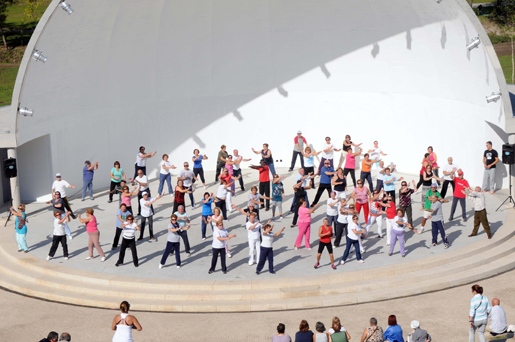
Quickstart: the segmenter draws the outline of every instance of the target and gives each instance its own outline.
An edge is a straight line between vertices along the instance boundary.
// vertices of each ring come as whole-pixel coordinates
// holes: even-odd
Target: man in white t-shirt
[[[142,194],[142,198],[140,199],[139,203],[141,207],[141,223],[140,236],[137,240],[142,240],[143,238],[146,222],[148,219],[149,227],[150,242],[156,241],[153,234],[153,216],[154,214],[152,204],[165,195],[163,194],[158,196],[154,198],[149,197],[149,193],[145,190]]]
[[[341,149],[334,148],[334,146],[331,142],[331,138],[330,137],[326,137],[325,139],[326,143],[325,147],[324,147],[322,155],[320,164],[318,170],[317,175],[320,175],[320,171],[324,165],[324,161],[327,160],[330,162],[330,167],[333,168],[334,166],[333,161],[334,151],[339,152],[337,151],[341,151]]]
[[[381,158],[381,156],[385,156],[388,155],[384,153],[381,148],[378,147],[378,141],[374,141],[374,147],[368,150],[368,152],[370,155],[370,159],[375,160],[380,160]],[[379,167],[379,162],[376,162],[372,164],[372,168],[374,166]]]
[[[233,177],[237,177],[241,175],[241,162],[246,162],[251,161],[251,158],[245,160],[241,154],[240,156],[238,150],[235,149],[233,152],[233,163],[234,161],[233,168]],[[242,191],[245,191],[243,177],[239,177],[239,183]]]
[[[135,165],[135,170],[134,177],[132,178],[136,178],[139,170],[142,170],[144,175],[146,175],[146,159],[148,158],[152,158],[157,152],[145,154],[145,147],[141,146],[137,155]]]
[[[453,158],[449,156],[448,160],[448,164],[442,167],[443,171],[443,175],[444,183],[442,184],[442,188],[440,193],[443,199],[445,197],[449,184],[451,184],[454,193],[455,184],[452,179],[452,175],[456,176],[455,172],[459,171],[461,170],[459,166],[453,163]]]
[[[254,213],[249,214],[249,220],[246,224],[246,228],[248,232],[249,254],[249,259],[248,263],[251,267],[255,261],[256,265],[259,261],[260,255],[260,234],[262,225],[256,218],[257,215]]]
[[[176,167],[169,162],[168,158],[170,157],[166,154],[164,154],[160,163],[160,178],[158,190],[158,195],[162,194],[164,186],[165,181],[167,182],[168,186],[169,194],[173,196],[174,191],[173,190],[171,184],[171,178],[170,169],[176,169]]]
[[[177,179],[177,180],[181,180],[183,181],[183,185],[188,191],[192,191],[189,193],[189,197],[191,202],[192,208],[195,208],[195,203],[193,193],[194,190],[192,186],[193,184],[197,179],[195,176],[193,171],[189,169],[189,163],[185,161],[184,165],[184,169],[180,171],[179,175]]]
[[[140,202],[143,196],[143,193],[146,191],[149,196],[151,196],[148,182],[149,183],[148,179],[146,175],[144,175],[143,170],[138,170],[138,174],[136,178],[134,180],[132,179],[128,179],[131,181],[133,186],[134,186],[139,183],[140,189],[138,193],[138,212],[137,216],[141,216],[141,207]]]
[[[500,300],[495,297],[492,301],[492,305],[490,313],[489,312],[490,325],[486,327],[485,331],[490,332],[493,336],[505,333],[507,330],[507,320],[505,311],[500,305]]]
[[[70,216],[74,219],[76,219],[76,216],[74,215],[69,203],[66,193],[66,188],[73,188],[77,187],[74,185],[70,185],[67,181],[63,180],[60,173],[56,173],[56,180],[53,182],[51,191],[53,200],[55,197],[55,192],[59,192],[64,204],[65,210],[71,212]]]

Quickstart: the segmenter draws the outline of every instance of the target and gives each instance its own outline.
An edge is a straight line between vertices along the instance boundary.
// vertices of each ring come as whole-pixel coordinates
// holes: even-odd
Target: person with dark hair
[[[112,246],[112,250],[116,249],[118,245],[120,237],[123,231],[122,224],[127,221],[126,220],[128,216],[128,215],[132,215],[132,214],[127,208],[126,204],[121,204],[120,208],[117,212],[116,214],[117,218],[116,219],[116,231]]]
[[[148,177],[145,175],[143,170],[138,170],[137,173],[137,177],[133,179],[129,179],[129,181],[131,181],[133,186],[137,184],[139,185],[138,200],[138,212],[137,216],[141,216],[141,201],[143,197],[143,193],[147,193],[149,197],[150,196],[151,196],[149,185]]]
[[[429,217],[432,221],[432,245],[437,247],[438,231],[443,239],[442,240],[444,244],[444,248],[449,248],[449,241],[446,236],[444,226],[444,219],[442,205],[437,196],[433,194],[429,199],[432,204],[431,205],[430,209],[426,209],[426,211],[429,211],[431,215]]]
[[[278,232],[274,234],[271,232],[274,226],[270,225],[270,221],[264,226],[264,230],[262,236],[262,242],[260,248],[260,256],[258,264],[256,270],[256,274],[260,275],[259,274],[263,268],[266,261],[268,259],[269,269],[269,274],[275,274],[274,268],[273,257],[273,242],[274,238],[278,237],[284,231],[285,227],[284,227]]]
[[[266,161],[262,160],[261,159],[260,166],[251,165],[250,168],[259,171],[259,192],[263,197],[263,195],[270,198],[270,183],[269,166],[267,166]],[[266,207],[265,211],[268,211],[270,208],[270,199],[266,199]],[[265,206],[261,205],[261,209],[265,208]]]
[[[433,148],[434,147],[430,146],[427,149],[428,154],[429,152],[429,158],[430,164],[434,173],[437,176],[435,177],[439,177],[439,170],[438,172],[439,167],[437,163],[437,155],[433,152]],[[437,182],[438,186],[442,185],[441,184],[440,181]]]
[[[217,221],[215,229],[213,231],[212,254],[212,259],[211,266],[208,272],[211,275],[215,270],[218,258],[218,255],[220,255],[222,271],[224,275],[227,273],[226,258],[226,245],[227,241],[235,237],[235,234],[228,234],[227,230],[223,227],[223,221]]]
[[[313,342],[313,338],[314,334],[310,329],[309,331],[309,325],[307,321],[305,320],[300,321],[299,330],[296,334],[295,337],[295,342]]]
[[[263,148],[261,151],[257,151],[252,148],[252,151],[256,154],[260,154],[263,161],[271,173],[272,175],[276,174],[274,163],[271,150],[270,151],[268,143],[263,144]]]
[[[316,332],[317,332],[314,337],[313,340],[313,341],[320,342],[328,342],[330,338],[330,335],[327,331],[326,333],[326,329],[323,323],[321,322],[317,322],[315,326]]]
[[[364,182],[366,179],[368,183],[370,191],[374,190],[373,182],[372,181],[371,170],[372,164],[376,164],[379,162],[379,158],[371,160],[368,153],[366,153],[362,162],[361,167],[361,172],[360,179]]]
[[[204,154],[205,155],[200,155],[200,153],[199,149],[194,149],[194,152],[193,150],[194,155],[192,158],[193,164],[194,162],[193,168],[194,176],[196,177],[198,176],[201,180],[205,190],[206,186],[202,163],[203,160],[208,160],[208,157]]]
[[[10,207],[10,213],[15,216],[15,226],[16,238],[18,246],[18,252],[25,251],[23,252],[28,253],[28,248],[26,240],[27,229],[26,222],[26,214],[25,212],[26,208],[24,204],[20,204],[18,207],[19,212],[15,210],[13,206]]]
[[[278,334],[277,334],[272,337],[272,342],[292,342],[291,337],[287,334],[285,334],[285,326],[283,323],[279,323],[277,327],[277,330]]]
[[[234,155],[233,160],[233,176],[235,177],[239,177],[238,180],[240,185],[241,191],[245,191],[243,177],[241,177],[241,163],[251,161],[251,158],[245,159],[242,155],[238,155],[240,154],[236,148],[233,152]]]
[[[59,341],[63,341],[70,342],[71,340],[71,335],[69,333],[65,332],[62,332],[60,336]]]
[[[125,204],[127,210],[132,214],[132,205],[131,201],[132,197],[139,193],[141,186],[135,187],[131,193],[130,190],[128,186],[123,184],[122,189],[120,195],[120,205]],[[125,184],[125,181],[120,182]]]
[[[64,260],[68,260],[68,248],[66,239],[65,226],[65,222],[69,221],[69,217],[72,213],[68,211],[65,215],[59,211],[55,211],[54,214],[55,219],[54,220],[53,241],[48,255],[46,259],[47,261],[54,257],[56,251],[58,247],[59,243],[61,243],[63,250]]]
[[[88,240],[88,246],[89,254],[86,260],[93,259],[93,247],[95,247],[98,253],[101,257],[101,262],[104,262],[106,259],[105,255],[100,245],[99,239],[100,233],[98,229],[96,217],[93,215],[95,211],[91,208],[86,208],[86,218],[82,219],[80,213],[78,216],[79,221],[86,224],[86,229],[89,237]]]
[[[483,191],[487,191],[488,187],[490,188],[490,194],[493,194],[495,189],[495,179],[496,165],[499,161],[498,152],[492,148],[492,143],[493,142],[489,141],[485,144],[487,148],[484,153],[483,159],[484,169],[485,167],[484,173],[482,189]]]
[[[469,342],[475,342],[475,333],[477,329],[480,342],[484,342],[485,338],[484,333],[487,326],[488,320],[488,315],[491,311],[491,308],[489,300],[486,296],[483,296],[483,288],[476,284],[471,287],[473,297],[470,302],[469,317]]]
[[[458,202],[459,202],[461,206],[462,212],[463,221],[465,222],[467,221],[466,212],[466,194],[464,190],[472,191],[467,180],[464,179],[464,172],[459,170],[458,174],[458,178],[454,177],[454,175],[450,176],[455,184],[455,189],[453,195],[453,203],[452,201],[450,216],[448,220],[451,221],[454,219],[454,214],[456,210]]]
[[[348,147],[351,147],[351,152],[352,150],[352,146],[357,147],[358,147],[363,144],[362,143],[358,144],[353,143],[351,140],[351,139],[350,135],[346,135],[342,145],[341,154],[337,168],[341,168],[344,162],[345,162],[346,156],[348,153]]]
[[[299,215],[299,232],[294,247],[296,251],[300,246],[304,237],[305,237],[305,247],[309,250],[311,250],[310,243],[309,244],[310,237],[311,219],[312,221],[311,215],[316,209],[318,206],[318,204],[311,207],[312,208],[307,208],[307,203],[304,198],[301,198],[299,202],[298,217]]]
[[[306,207],[309,208],[309,203],[307,199],[307,194],[306,190],[310,189],[311,185],[308,186],[302,185],[306,183],[302,180],[298,180],[296,184],[293,186],[294,194],[294,202],[295,204],[293,212],[294,212],[294,216],[292,221],[291,228],[295,227],[295,224],[296,226],[299,215],[299,208],[301,207],[302,203],[306,202]],[[301,200],[305,201],[301,203]]]
[[[336,271],[336,267],[334,263],[333,250],[331,241],[334,237],[332,230],[332,227],[329,222],[329,218],[324,218],[323,224],[319,229],[318,235],[320,239],[317,256],[317,261],[314,267],[316,270],[319,266],[320,258],[324,248],[327,248],[330,258],[331,263],[331,267]]]
[[[213,214],[212,208],[212,204],[214,200],[214,194],[212,193],[205,192],[203,197],[202,204],[202,221],[201,228],[202,236],[202,240],[206,240],[206,229],[207,225],[210,220],[210,218]],[[214,227],[212,224],[211,225],[212,231]]]
[[[307,143],[306,139],[302,136],[302,132],[300,130],[296,132],[298,133],[294,139],[294,144],[292,160],[291,165],[288,171],[290,172],[294,169],[297,157],[299,156],[300,157],[301,167],[304,168],[304,159],[302,155],[304,150],[304,144],[307,145]]]
[[[328,331],[330,335],[331,339],[332,342],[348,342],[351,338],[349,334],[346,330],[341,324],[341,322],[339,318],[335,316],[334,318],[333,316],[331,327]]]
[[[364,263],[364,260],[362,259],[360,246],[359,244],[360,236],[358,235],[366,234],[366,230],[361,230],[359,223],[359,218],[355,213],[352,217],[352,222],[349,222],[348,224],[346,240],[346,248],[341,260],[341,265],[344,265],[347,259],[350,252],[351,247],[354,246],[356,253],[356,260],[361,263]]]
[[[135,164],[135,168],[134,179],[138,175],[138,171],[141,170],[143,171],[143,175],[146,175],[146,159],[148,158],[152,158],[158,152],[156,151],[153,153],[145,153],[145,147],[141,146],[137,155],[137,158]]]
[[[135,234],[136,230],[140,230],[139,226],[134,222],[134,215],[128,215],[126,219],[127,221],[122,224],[121,227],[123,230],[122,241],[119,254],[119,258],[115,266],[117,267],[123,264],[126,248],[130,248],[132,254],[134,266],[137,267],[139,266],[136,245],[135,238]]]
[[[419,173],[420,174],[419,179],[419,181],[416,186],[418,188],[420,188],[424,181],[424,174],[428,165],[431,166],[430,158],[430,154],[429,153],[425,153],[424,156],[422,163],[421,162],[422,166],[421,169]]]
[[[193,193],[196,189],[193,189],[193,184],[197,179],[195,176],[194,172],[189,169],[189,164],[190,163],[186,162],[183,165],[184,169],[180,171],[179,176],[176,180],[182,180],[184,186],[188,191],[189,196],[192,208],[195,208],[195,203]]]
[[[172,212],[176,212],[179,206],[183,206],[185,209],[185,194],[188,193],[192,194],[192,191],[187,189],[184,185],[183,180],[177,179],[177,184],[175,188],[175,194],[173,204],[173,208]]]
[[[369,322],[369,327],[365,328],[361,338],[361,342],[383,342],[383,335],[384,333],[382,327],[381,327],[377,325],[378,323],[376,318],[372,317]],[[336,341],[332,340],[335,342],[338,342]]]
[[[332,178],[336,171],[330,165],[329,160],[325,160],[323,166],[319,169],[320,177],[320,181],[318,189],[314,200],[312,204],[313,206],[317,204],[321,197],[325,189],[327,191],[329,198],[332,190]]]
[[[82,197],[82,201],[85,201],[86,191],[89,190],[89,196],[91,200],[93,200],[92,181],[93,181],[94,171],[98,169],[98,162],[93,163],[93,164],[88,160],[87,160],[83,169],[83,180]]]
[[[55,198],[55,192],[59,192],[62,200],[63,201],[64,209],[70,212],[70,216],[74,219],[76,218],[70,206],[66,193],[66,188],[73,188],[73,189],[77,186],[73,185],[70,185],[67,181],[63,180],[60,173],[56,173],[56,181],[53,182],[51,192],[52,194],[52,198]]]
[[[322,173],[321,169],[322,169],[324,165],[326,165],[325,161],[329,162],[331,168],[334,168],[334,161],[333,163],[334,156],[334,152],[338,152],[342,150],[340,149],[335,148],[333,143],[331,142],[331,138],[326,136],[325,141],[326,144],[322,151],[322,155],[319,166],[318,170],[317,175],[321,175]]]
[[[164,194],[158,196],[154,198],[150,197],[150,193],[144,192],[142,194],[142,199],[140,200],[140,204],[142,208],[141,213],[141,228],[140,235],[138,240],[142,240],[143,238],[146,222],[148,219],[150,242],[156,241],[153,232],[153,217],[154,213],[152,204],[164,196]]]
[[[168,231],[167,244],[159,265],[159,269],[163,268],[169,255],[174,252],[176,260],[176,265],[178,269],[181,268],[180,247],[180,232],[186,231],[191,227],[189,224],[186,226],[181,226],[178,222],[178,218],[176,214],[171,214],[171,220],[168,226]]]
[[[354,187],[356,187],[356,177],[355,172],[356,164],[355,157],[361,155],[361,154],[363,150],[360,146],[359,151],[354,153],[352,151],[352,147],[350,146],[348,147],[347,148],[347,154],[345,160],[344,172],[344,176],[346,176],[350,173],[353,183]]]
[[[386,341],[393,342],[404,342],[402,328],[397,323],[396,316],[391,314],[388,318],[388,323],[389,327],[386,330],[383,335],[383,339]]]
[[[227,220],[227,208],[226,199],[228,195],[228,188],[230,188],[233,182],[229,183],[224,179],[222,179],[220,184],[218,188],[215,200],[215,206],[219,208],[221,210],[223,217],[224,220]]]
[[[53,199],[44,203],[48,204],[52,204],[55,213],[56,210],[62,213],[63,214],[65,214],[65,207],[64,202],[59,191],[55,191]],[[71,241],[73,238],[71,234],[71,232],[67,223],[70,220],[68,220],[64,222],[65,226],[65,232]]]
[[[121,184],[121,182],[126,180],[126,178],[125,174],[118,161],[115,161],[110,173],[111,179],[108,204],[112,202],[115,189]]]
[[[58,338],[59,336],[57,332],[53,331],[52,331],[48,334],[47,338],[43,338],[40,342],[58,342]]]
[[[175,169],[177,168],[168,161],[169,157],[166,153],[162,156],[162,160],[160,163],[160,174],[158,190],[158,195],[162,195],[164,186],[166,180],[168,186],[168,190],[170,195],[173,195],[174,192],[171,185],[171,176],[170,169]]]
[[[413,189],[409,187],[410,183],[404,180],[401,183],[401,188],[399,191],[399,207],[405,213],[409,224],[413,225],[412,213],[411,196],[414,193],[418,191],[418,187]],[[415,186],[415,180],[412,180],[413,186]]]
[[[216,171],[215,176],[215,184],[218,182],[220,173],[223,167],[224,167],[228,157],[228,153],[226,151],[226,145],[222,145],[217,157]]]
[[[113,337],[112,342],[132,342],[132,330],[135,329],[138,331],[142,331],[142,327],[136,317],[128,314],[130,308],[130,304],[126,301],[123,301],[120,305],[120,309],[121,313],[115,316],[112,323],[112,330],[116,331]]]
[[[390,257],[393,253],[397,240],[399,240],[400,248],[400,253],[402,257],[405,257],[405,252],[404,245],[405,241],[404,237],[405,231],[405,226],[412,230],[416,233],[412,226],[410,225],[405,217],[402,209],[397,209],[397,215],[392,222],[392,226],[391,239],[390,249],[388,254]]]

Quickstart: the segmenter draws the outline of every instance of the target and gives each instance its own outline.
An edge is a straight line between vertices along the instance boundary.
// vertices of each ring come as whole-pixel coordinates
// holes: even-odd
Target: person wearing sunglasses
[[[344,140],[343,143],[340,158],[338,165],[338,168],[341,168],[345,161],[347,153],[348,153],[348,147],[352,147],[351,148],[353,147],[351,146],[358,147],[363,144],[362,143],[358,144],[353,143],[350,135],[346,135]]]
[[[396,218],[396,215],[397,209],[392,197],[387,195],[386,202],[384,202],[384,198],[383,196],[383,201],[381,205],[385,208],[386,216],[387,231],[386,236],[386,246],[390,246],[391,240],[392,228]]]
[[[370,159],[369,155],[370,154],[366,153],[363,160],[362,159],[361,167],[361,171],[360,178],[362,181],[367,180],[369,187],[370,191],[373,191],[374,189],[372,180],[371,171],[372,164],[377,164],[379,161],[379,159]]]
[[[406,218],[405,218],[401,209],[397,209],[397,215],[392,222],[392,241],[390,246],[389,255],[390,257],[393,253],[397,240],[399,240],[400,248],[400,253],[403,258],[406,254],[405,251],[405,242],[404,238],[405,230],[405,226],[412,230],[416,233],[412,226],[408,223]]]
[[[193,194],[194,190],[195,191],[192,186],[195,181],[197,181],[197,179],[193,171],[189,169],[189,163],[185,162],[183,166],[184,166],[184,168],[179,174],[178,180],[182,180],[183,181],[183,185],[188,191],[189,196],[191,203],[192,208],[195,208],[195,202]]]
[[[320,170],[320,183],[314,200],[312,205],[317,205],[325,189],[327,192],[329,197],[332,190],[332,185],[331,187],[332,180],[332,176],[336,173],[329,160],[324,161],[324,166]]]
[[[412,180],[412,183],[415,188],[413,189],[409,187],[409,183],[403,180],[401,183],[401,188],[399,191],[399,208],[404,212],[407,217],[409,224],[413,225],[412,215],[411,196],[414,193],[418,191],[415,184],[415,180]]]
[[[192,225],[182,226],[178,223],[178,218],[176,214],[172,214],[170,223],[168,225],[167,230],[168,228],[167,244],[159,265],[159,269],[163,268],[169,255],[174,251],[176,262],[176,266],[178,269],[181,268],[180,247],[180,238],[179,231],[187,231]]]
[[[66,212],[66,214],[62,214],[61,211],[54,211],[54,226],[52,244],[48,255],[46,259],[47,261],[54,257],[56,251],[60,243],[63,249],[64,260],[68,260],[68,248],[66,239],[65,226],[65,222],[70,220],[69,216],[71,215],[71,212]]]
[[[331,241],[334,237],[331,225],[328,219],[324,217],[323,224],[319,229],[318,235],[320,239],[319,244],[317,256],[317,261],[314,267],[316,270],[319,266],[321,255],[324,249],[327,248],[330,257],[331,265],[332,269],[336,270],[336,267],[334,263],[333,251]]]
[[[402,177],[398,178],[391,173],[395,170],[395,164],[392,170],[388,167],[385,170],[385,175],[383,176],[384,188],[384,189],[388,195],[392,197],[393,201],[394,203],[396,199],[395,192],[395,182],[397,181],[401,181],[405,178]]]
[[[121,227],[123,230],[122,241],[120,249],[119,256],[118,260],[115,265],[117,267],[123,265],[126,249],[130,247],[133,260],[133,263],[136,268],[139,265],[137,252],[135,238],[135,234],[136,230],[141,230],[139,226],[134,222],[134,215],[128,215],[126,219],[128,220],[122,224]]]
[[[449,241],[446,236],[444,225],[444,219],[442,205],[437,196],[435,195],[430,197],[431,207],[430,209],[425,209],[431,214],[428,218],[432,220],[432,243],[433,247],[437,246],[438,240],[438,234],[439,232],[444,243],[444,247],[446,250],[449,246]]]
[[[322,170],[321,172],[322,167],[326,165],[325,163],[327,160],[330,164],[330,168],[334,168],[333,160],[335,151],[338,152],[342,150],[340,149],[335,148],[333,143],[331,142],[331,138],[326,136],[325,141],[325,146],[323,150],[322,151],[322,155],[317,175],[321,175]]]
[[[346,248],[341,260],[341,265],[344,265],[350,253],[351,247],[354,247],[356,251],[356,260],[361,263],[364,263],[364,261],[361,254],[359,242],[359,236],[366,233],[366,231],[362,230],[359,225],[359,219],[357,215],[353,215],[348,225],[348,232],[346,238]]]
[[[26,219],[25,206],[24,204],[20,204],[17,211],[11,206],[10,210],[11,214],[15,216],[15,223],[16,239],[18,246],[18,252],[25,251],[23,252],[28,253],[28,247],[26,241],[27,228],[26,223]]]
[[[173,169],[177,169],[174,165],[169,162],[169,157],[166,153],[162,156],[162,160],[160,163],[159,185],[158,188],[158,195],[161,195],[163,192],[165,181],[167,182],[168,186],[168,190],[170,195],[173,196],[173,190],[171,184],[171,175],[170,170]]]
[[[429,220],[431,215],[430,214],[429,209],[431,209],[432,202],[429,200],[432,196],[436,196],[441,203],[447,203],[448,201],[443,199],[440,193],[437,189],[437,185],[436,183],[432,183],[430,189],[426,192],[425,201],[423,204],[423,216],[421,224],[421,228],[417,231],[420,235],[424,231],[427,220]]]
[[[366,233],[367,237],[372,225],[376,222],[377,224],[377,238],[383,238],[382,231],[382,215],[384,214],[382,201],[379,199],[382,195],[383,191],[374,190],[372,196],[370,200],[370,210],[368,222],[366,226]]]
[[[371,194],[368,188],[364,186],[364,181],[362,180],[358,180],[357,185],[357,186],[354,190],[351,196],[355,194],[356,202],[356,208],[358,212],[358,216],[360,214],[362,207],[364,212],[365,223],[368,224],[369,210],[369,203],[371,196]]]
[[[48,204],[52,204],[53,210],[54,208],[53,212],[57,211],[62,212],[60,213],[64,215],[66,213],[65,208],[64,202],[59,191],[55,191],[54,194],[53,199],[44,203]],[[72,240],[73,238],[69,227],[67,223],[68,219],[64,221],[65,228],[65,232],[69,239]]]
[[[359,151],[354,153],[352,151],[352,147],[348,146],[350,147],[347,147],[347,154],[345,160],[344,172],[344,176],[348,176],[346,175],[350,173],[352,178],[354,187],[356,187],[356,178],[355,174],[356,162],[355,157],[361,155],[361,154],[363,150],[360,146]]]
[[[70,185],[67,181],[63,180],[60,173],[56,173],[56,180],[53,182],[52,187],[51,194],[52,192],[52,198],[56,197],[55,196],[55,192],[59,192],[60,194],[61,199],[63,200],[64,210],[68,211],[72,214],[70,214],[71,218],[76,219],[76,216],[74,215],[69,203],[66,193],[66,188],[73,188],[73,189],[77,186],[73,185]]]
[[[227,230],[223,227],[223,221],[216,221],[216,227],[213,232],[212,253],[212,259],[211,266],[208,272],[211,275],[215,270],[218,259],[218,255],[220,255],[222,271],[224,275],[227,273],[226,258],[226,251],[225,246],[226,242],[237,236],[234,234],[228,234]]]

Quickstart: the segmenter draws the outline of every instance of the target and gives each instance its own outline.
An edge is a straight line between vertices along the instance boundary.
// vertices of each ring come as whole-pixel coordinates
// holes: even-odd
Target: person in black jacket
[[[57,332],[53,331],[52,331],[48,334],[47,338],[42,339],[40,342],[58,342],[58,338],[59,336]]]

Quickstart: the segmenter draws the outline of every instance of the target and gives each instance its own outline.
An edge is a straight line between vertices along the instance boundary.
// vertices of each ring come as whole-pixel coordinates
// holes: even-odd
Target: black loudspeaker
[[[502,162],[505,164],[511,165],[515,164],[515,144],[503,144],[502,149]]]
[[[13,178],[17,176],[17,170],[16,159],[14,158],[9,158],[4,160],[4,176],[7,178]]]

